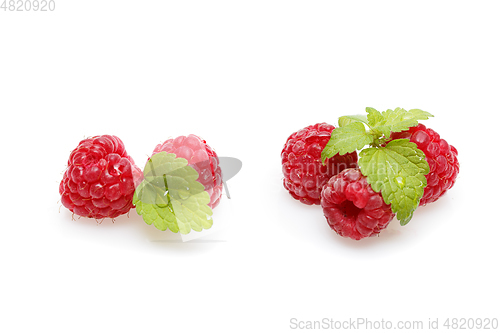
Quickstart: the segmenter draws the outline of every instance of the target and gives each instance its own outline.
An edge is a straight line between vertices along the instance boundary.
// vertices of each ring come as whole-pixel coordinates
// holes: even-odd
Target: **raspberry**
[[[347,168],[357,167],[357,156],[356,152],[343,155],[336,155],[326,160],[325,165],[322,164],[321,153],[328,142],[335,127],[326,123],[319,123],[304,128],[290,135],[285,144],[281,153],[282,163],[282,169],[284,176],[283,184],[293,197],[303,203],[310,205],[315,204],[320,205],[320,193],[323,186],[330,178]]]
[[[59,189],[62,204],[72,212],[80,216],[98,219],[109,217],[113,218],[126,213],[133,207],[132,201],[135,188],[142,177],[142,172],[135,164],[132,158],[126,154],[123,142],[117,136],[103,135],[82,140],[71,153],[68,162],[68,167],[63,176]]]
[[[341,236],[351,238],[357,240],[370,236],[375,236],[388,225],[395,215],[392,211],[390,205],[385,204],[381,194],[373,191],[366,179],[358,169],[345,169],[337,175],[332,177],[323,187],[321,194],[321,205],[329,226]]]
[[[160,152],[174,153],[178,157],[186,159],[189,166],[193,167],[199,174],[197,181],[204,185],[206,191],[210,196],[210,200],[209,207],[213,209],[219,204],[222,193],[222,172],[219,163],[219,159],[216,153],[205,141],[196,135],[191,134],[187,136],[180,136],[176,138],[167,140],[162,144],[157,145],[153,152],[153,155]]]
[[[459,163],[457,157],[458,153],[455,147],[448,144],[446,140],[440,138],[439,134],[433,130],[421,124],[420,124],[404,132],[392,133],[391,139],[400,139],[405,138],[416,144],[419,149],[423,151],[430,168],[430,172],[426,175],[427,185],[424,190],[424,194],[419,205],[422,206],[435,201],[445,194],[454,184],[459,172]]]

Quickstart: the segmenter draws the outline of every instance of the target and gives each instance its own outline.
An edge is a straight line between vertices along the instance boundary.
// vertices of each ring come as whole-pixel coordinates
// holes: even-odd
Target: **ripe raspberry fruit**
[[[180,136],[176,138],[167,140],[162,144],[157,145],[153,152],[153,155],[160,152],[174,153],[178,157],[186,159],[189,166],[193,167],[199,174],[197,181],[204,185],[206,191],[210,196],[210,200],[209,207],[213,209],[219,204],[222,193],[222,171],[219,165],[219,159],[216,153],[205,141],[196,135],[191,134],[187,136]]]
[[[341,236],[351,238],[357,240],[370,236],[375,236],[388,225],[395,215],[392,211],[390,205],[385,204],[381,194],[373,191],[366,179],[358,169],[345,169],[337,175],[332,177],[323,187],[321,194],[321,205],[329,226]]]
[[[357,156],[356,152],[350,153],[343,155],[338,154],[326,160],[324,166],[321,159],[321,153],[328,141],[335,127],[326,123],[319,123],[304,128],[292,134],[287,140],[281,153],[282,163],[282,169],[284,176],[283,184],[293,197],[303,203],[310,205],[315,204],[320,205],[320,193],[323,186],[330,178],[347,168],[353,168],[357,166]]]
[[[62,204],[72,212],[80,216],[98,219],[107,218],[113,218],[126,213],[133,207],[132,201],[135,188],[142,177],[142,172],[134,163],[133,159],[126,153],[123,142],[117,136],[103,135],[82,140],[71,153],[68,162],[68,167],[63,176],[59,189]]]
[[[457,157],[458,153],[455,147],[448,144],[446,140],[442,139],[438,133],[422,124],[418,124],[417,126],[409,128],[409,130],[391,134],[391,139],[407,139],[416,144],[418,148],[424,152],[427,161],[429,165],[430,171],[426,176],[427,181],[427,185],[424,189],[424,194],[419,205],[422,206],[435,201],[445,194],[454,184],[459,172],[459,163]]]

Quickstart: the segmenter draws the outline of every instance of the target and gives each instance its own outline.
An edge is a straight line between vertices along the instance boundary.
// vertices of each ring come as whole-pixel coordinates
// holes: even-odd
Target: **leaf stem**
[[[386,139],[380,131],[374,130],[372,129],[367,133],[373,137],[373,140],[370,146],[376,148],[383,146],[390,139]]]

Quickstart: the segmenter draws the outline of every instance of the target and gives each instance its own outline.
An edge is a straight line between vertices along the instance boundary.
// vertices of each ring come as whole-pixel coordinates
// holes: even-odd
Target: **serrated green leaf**
[[[382,125],[386,122],[383,116],[380,112],[373,108],[369,107],[366,108],[367,115],[368,125],[372,128]]]
[[[152,156],[144,169],[144,180],[137,188],[134,194],[133,202],[136,206],[137,213],[142,216],[145,222],[163,231],[169,229],[173,232],[180,232],[185,235],[192,230],[199,231],[210,228],[213,224],[212,211],[209,206],[210,198],[203,185],[197,181],[199,175],[197,171],[189,165],[186,159],[176,158],[175,154],[168,154],[163,151]]]
[[[368,182],[372,187],[375,192],[380,192],[386,204],[391,204],[392,211],[397,214],[397,218],[402,225],[406,225],[411,219],[415,210],[418,206],[424,192],[424,189],[427,184],[425,176],[429,171],[429,166],[422,151],[418,149],[416,144],[406,139],[391,140],[385,147],[368,148],[360,152],[358,161],[362,174],[366,176]]]
[[[175,233],[179,232],[179,229],[176,217],[172,208],[168,206],[164,207],[159,206],[154,204],[143,203],[142,201],[136,201],[134,198],[134,203],[136,206],[136,210],[138,214],[142,216],[144,221],[149,225],[153,224],[156,228],[162,231],[169,229]]]
[[[343,127],[353,122],[361,122],[367,124],[368,124],[368,120],[366,115],[352,115],[348,116],[345,116],[339,117],[338,123],[339,121],[339,127]]]
[[[179,229],[182,234],[187,234],[192,230],[200,232],[204,229],[209,229],[213,225],[212,210],[206,205],[210,202],[210,198],[207,192],[203,192],[189,198],[189,200],[182,201],[178,200],[172,202],[174,212],[175,212]],[[200,194],[207,194],[205,196]]]
[[[155,177],[161,177],[165,174],[168,175],[173,173],[174,171],[183,169],[183,167],[187,165],[187,160],[181,158],[177,158],[175,154],[172,153],[168,154],[165,152],[161,152],[153,155],[148,161],[144,169],[144,179],[148,179],[148,182],[153,183]],[[161,179],[160,183],[163,181]]]
[[[434,115],[419,109],[412,109],[408,111],[401,108],[397,108],[394,110],[389,109],[381,113],[373,108],[365,108],[368,113],[367,119],[368,118],[370,128],[375,132],[382,133],[387,139],[391,134],[391,132],[399,132],[407,130],[411,127],[418,125],[418,120],[426,120]]]
[[[364,125],[360,122],[353,122],[341,127],[337,128],[333,130],[329,141],[323,150],[321,156],[323,163],[328,159],[338,154],[343,155],[362,148],[373,141],[373,136],[367,133]]]

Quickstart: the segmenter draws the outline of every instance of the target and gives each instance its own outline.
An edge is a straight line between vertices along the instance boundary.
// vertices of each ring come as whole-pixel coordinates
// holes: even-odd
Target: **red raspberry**
[[[430,172],[426,175],[427,185],[424,190],[424,194],[420,202],[420,206],[422,206],[435,201],[443,195],[449,189],[453,186],[459,172],[459,163],[457,157],[458,153],[455,147],[448,144],[446,140],[440,138],[439,134],[433,130],[421,124],[412,127],[407,131],[395,133],[391,134],[391,139],[400,139],[405,138],[416,144],[419,149],[423,151],[430,168]]]
[[[330,178],[345,169],[357,167],[357,156],[356,152],[343,155],[338,154],[331,158],[327,159],[325,165],[322,164],[321,153],[328,142],[335,127],[326,123],[319,123],[304,128],[290,135],[285,144],[281,153],[282,163],[282,169],[284,176],[283,184],[293,197],[303,203],[310,205],[315,204],[320,205],[320,193],[323,186]]]
[[[373,191],[366,179],[358,169],[346,169],[337,175],[331,178],[323,187],[321,194],[321,205],[329,226],[341,236],[351,238],[357,240],[370,236],[375,236],[388,225],[395,215],[392,211],[390,205],[385,204],[381,194]]]
[[[197,181],[205,186],[205,190],[210,196],[210,200],[209,207],[213,209],[219,204],[222,193],[222,171],[219,165],[219,159],[216,153],[205,141],[196,135],[191,134],[187,136],[180,136],[174,139],[168,139],[162,144],[157,145],[153,152],[153,155],[160,152],[174,153],[178,157],[186,159],[189,165],[195,169],[199,175]]]
[[[142,172],[134,163],[133,159],[126,153],[123,142],[117,136],[103,135],[82,140],[71,153],[68,162],[68,167],[63,176],[59,189],[62,204],[72,212],[80,216],[98,219],[109,217],[113,218],[126,213],[133,207],[132,201],[135,188],[142,177]]]

